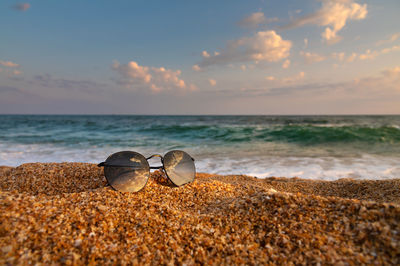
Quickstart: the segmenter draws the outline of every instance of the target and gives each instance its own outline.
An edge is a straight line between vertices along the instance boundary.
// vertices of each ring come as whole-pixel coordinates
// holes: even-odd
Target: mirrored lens
[[[138,153],[130,151],[122,151],[111,155],[106,159],[104,170],[105,176],[109,184],[115,189],[124,192],[136,192],[142,189],[146,184],[149,178],[150,172],[149,164],[144,156]]]
[[[191,156],[184,152],[179,150],[175,150],[167,153],[164,157],[164,166],[166,173],[171,181],[176,185],[180,186],[193,181],[195,178],[195,166],[194,161]]]

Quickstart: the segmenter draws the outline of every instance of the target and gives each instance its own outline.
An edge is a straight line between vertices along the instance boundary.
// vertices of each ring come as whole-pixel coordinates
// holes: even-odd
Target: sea
[[[0,115],[0,165],[13,166],[34,162],[79,162],[98,163],[105,160],[111,154],[120,151],[136,151],[147,157],[153,154],[164,154],[171,150],[184,150],[194,158],[197,172],[203,172],[227,175],[231,174],[255,176],[259,178],[272,177],[297,177],[309,179],[336,180],[342,178],[365,179],[383,179],[400,178],[400,116],[268,116],[169,116],[131,115]],[[160,162],[151,161],[151,165],[160,166]]]

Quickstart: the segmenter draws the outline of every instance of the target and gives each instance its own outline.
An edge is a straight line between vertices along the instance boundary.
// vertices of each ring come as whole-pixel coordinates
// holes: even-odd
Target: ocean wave
[[[322,176],[325,172],[321,170],[322,164],[314,164],[320,158],[328,158],[354,162],[358,158],[369,156],[377,156],[379,162],[391,158],[400,158],[400,116],[361,116],[357,117],[349,116],[216,116],[37,116],[0,116],[0,164],[17,165],[25,162],[38,161],[70,161],[93,162],[104,160],[109,154],[122,150],[133,150],[148,156],[155,153],[163,153],[173,149],[181,149],[187,151],[195,157],[201,171],[220,173],[240,173],[264,176],[268,174],[275,175],[293,175],[297,173],[302,176]],[[397,172],[396,165],[389,164],[384,169],[370,170],[370,174],[361,171],[374,161],[370,160],[362,164],[354,164],[347,168],[359,167],[353,171],[369,176],[388,173],[393,177]],[[334,176],[342,176],[347,171],[345,165],[329,172]],[[288,158],[297,158],[300,168],[293,165],[278,166],[282,162],[288,162]],[[266,164],[263,160],[274,164],[273,171],[266,170],[272,164]],[[225,166],[233,171],[221,169]],[[264,168],[256,168],[260,163]],[[286,173],[285,166],[289,169]]]
[[[163,142],[193,143],[195,145],[205,144],[220,145],[229,145],[237,143],[272,142],[294,143],[300,145],[330,145],[354,143],[359,144],[388,144],[398,146],[400,141],[400,119],[396,117],[393,122],[390,118],[370,120],[365,117],[356,118],[342,117],[268,117],[165,117],[113,116],[15,116],[0,116],[0,128],[1,132],[0,141],[6,142],[30,144],[39,143],[55,143],[69,145],[101,145],[105,143],[109,145],[137,145],[157,145]]]
[[[324,144],[357,142],[362,143],[382,143],[395,144],[400,141],[400,128],[392,126],[375,127],[359,126],[332,126],[294,125],[281,125],[275,126],[265,125],[264,127],[256,126],[245,127],[241,126],[222,125],[154,125],[139,130],[139,132],[182,139],[207,139],[211,141],[229,142],[245,142],[260,141],[273,142],[277,141],[310,145],[319,145]]]

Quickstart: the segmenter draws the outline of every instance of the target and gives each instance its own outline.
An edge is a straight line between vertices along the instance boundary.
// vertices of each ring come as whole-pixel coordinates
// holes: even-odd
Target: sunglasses
[[[173,185],[177,187],[194,181],[196,175],[194,160],[190,155],[183,151],[177,150],[167,152],[164,156],[156,154],[146,158],[141,154],[133,151],[123,151],[112,154],[105,161],[97,165],[100,167],[104,167],[104,174],[110,186],[116,190],[124,192],[136,192],[145,187],[150,176],[150,169],[155,169],[162,170]],[[148,160],[154,157],[160,157],[163,166],[150,167],[148,161]]]

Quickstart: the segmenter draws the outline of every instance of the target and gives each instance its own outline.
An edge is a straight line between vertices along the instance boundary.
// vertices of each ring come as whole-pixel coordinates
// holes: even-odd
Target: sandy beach
[[[285,263],[312,264],[400,264],[400,179],[382,180],[378,181],[342,179],[337,181],[319,181],[294,178],[274,178],[258,179],[246,176],[221,176],[203,173],[197,174],[195,182],[179,188],[172,188],[153,175],[144,190],[138,193],[122,193],[115,191],[108,186],[101,169],[92,164],[82,163],[31,163],[14,168],[0,167],[0,264],[7,265],[35,263],[50,264],[125,264],[129,263],[152,264],[281,264]]]
[[[400,0],[214,1],[68,1],[0,1],[0,16],[3,20],[0,45],[0,266],[29,265],[258,265],[400,265]]]

